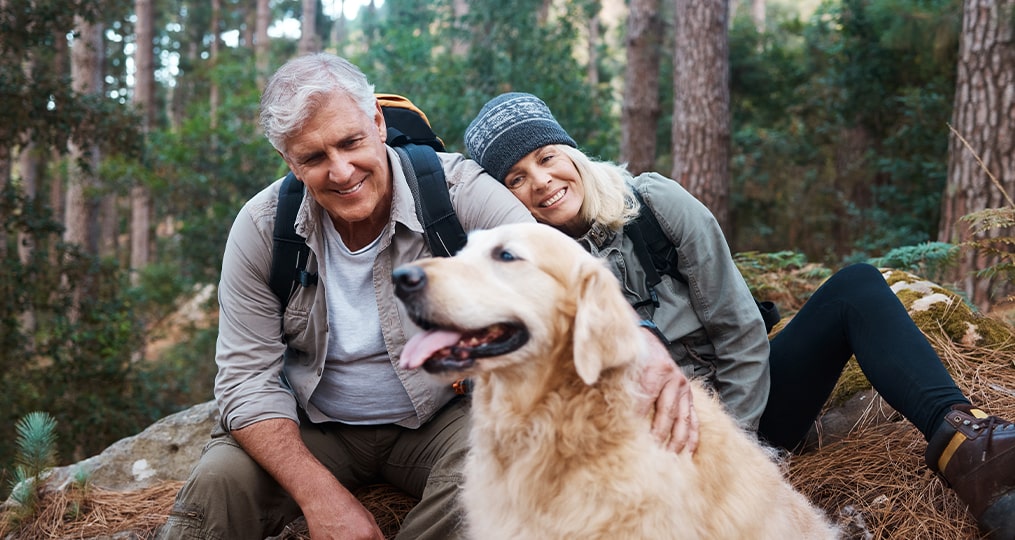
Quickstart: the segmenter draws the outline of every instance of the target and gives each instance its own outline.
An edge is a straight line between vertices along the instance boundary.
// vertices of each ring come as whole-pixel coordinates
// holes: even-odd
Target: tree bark
[[[764,32],[766,25],[766,0],[751,0],[751,18],[758,32]]]
[[[93,143],[85,144],[79,141],[72,141],[69,146],[71,162],[65,209],[65,227],[64,238],[66,242],[79,245],[88,253],[98,254],[97,199],[87,193],[96,182],[96,173],[98,169],[100,156],[98,145]],[[72,87],[78,94],[99,94],[102,89],[102,61],[103,51],[102,26],[97,23],[90,23],[79,17],[76,20],[76,26],[79,31],[71,51],[72,62],[71,69]]]
[[[1013,27],[1015,0],[964,0],[952,123],[956,133],[949,138],[948,182],[942,200],[942,214],[939,239],[946,242],[959,242],[970,239],[967,224],[958,220],[964,216],[983,209],[1006,207],[1015,186],[1015,31]],[[996,297],[1008,293],[1006,286],[994,291],[1001,284],[975,277],[974,273],[995,264],[997,260],[965,249],[960,258],[958,276],[971,301],[982,309],[988,309]],[[994,231],[992,236],[1012,236],[1011,231]],[[1001,184],[995,186],[992,176]]]
[[[155,106],[154,85],[153,29],[154,17],[151,0],[135,0],[136,28],[136,52],[135,56],[136,78],[133,101],[142,118],[142,132],[145,138],[153,127]],[[152,217],[153,212],[150,188],[137,180],[130,191],[131,205],[131,256],[132,280],[136,283],[138,272],[151,262],[153,238]]]
[[[221,0],[211,0],[211,5],[212,15],[210,24],[211,28],[211,40],[209,52],[209,64],[211,68],[211,75],[209,83],[209,124],[213,129],[217,127],[217,112],[220,102],[220,88],[216,71],[219,58],[221,5]]]
[[[18,157],[18,170],[24,195],[29,204],[35,205],[38,192],[39,173],[40,167],[39,151],[33,141],[33,134],[30,129],[26,137],[27,141],[19,150]],[[18,231],[17,247],[19,258],[22,264],[28,264],[34,249],[34,237],[24,231]],[[36,64],[33,53],[29,53],[22,63],[22,68],[28,81],[33,80]],[[7,240],[0,236],[0,240]]]
[[[335,20],[332,26],[330,41],[331,46],[341,52],[346,38],[346,20],[344,10],[345,0],[338,0],[338,8]]]
[[[545,25],[549,19],[550,10],[553,4],[553,0],[542,0],[537,10],[537,24],[541,26]]]
[[[468,24],[465,19],[469,12],[469,5],[467,0],[452,0],[453,26],[456,30],[453,38],[451,47],[452,55],[458,58],[465,58],[469,51],[469,44],[468,40],[463,38],[468,32]]]
[[[672,176],[710,209],[724,230],[728,228],[730,133],[730,110],[727,0],[675,0],[674,102],[672,131],[673,149],[673,165]]]
[[[627,62],[624,85],[621,124],[621,161],[626,163],[633,174],[654,170],[656,147],[656,125],[660,116],[659,85],[662,33],[662,20],[659,12],[661,0],[632,0],[627,22],[626,55]]]
[[[320,40],[316,31],[317,6],[318,0],[302,0],[301,36],[298,45],[298,51],[300,55],[318,52],[320,51]]]
[[[257,81],[259,89],[263,90],[266,84],[269,73],[270,57],[269,59],[270,47],[270,43],[267,31],[270,24],[271,14],[269,0],[257,0],[256,19],[256,26],[254,40],[255,64],[257,75]]]

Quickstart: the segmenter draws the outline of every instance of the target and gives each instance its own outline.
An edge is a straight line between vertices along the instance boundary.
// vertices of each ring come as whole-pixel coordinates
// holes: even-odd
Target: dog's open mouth
[[[524,327],[511,323],[500,323],[478,329],[460,330],[432,328],[418,334],[408,341],[402,353],[400,363],[403,368],[414,369],[421,366],[427,371],[433,373],[448,371],[465,371],[472,367],[479,358],[497,356],[509,353],[523,346],[530,337]]]

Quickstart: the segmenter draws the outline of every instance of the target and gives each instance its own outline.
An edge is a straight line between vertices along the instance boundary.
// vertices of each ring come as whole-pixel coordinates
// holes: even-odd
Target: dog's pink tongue
[[[461,333],[444,330],[433,330],[416,334],[405,344],[400,360],[400,366],[404,369],[415,369],[420,367],[428,358],[441,349],[452,346],[463,338]]]

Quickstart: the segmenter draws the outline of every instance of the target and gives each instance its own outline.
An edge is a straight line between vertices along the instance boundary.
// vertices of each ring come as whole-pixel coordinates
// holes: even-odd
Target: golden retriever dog
[[[470,440],[462,498],[469,536],[478,539],[612,539],[822,539],[838,537],[825,516],[783,478],[779,467],[753,437],[741,430],[705,388],[693,382],[693,401],[700,421],[699,445],[695,454],[669,452],[650,434],[650,418],[636,412],[639,374],[648,333],[641,330],[614,277],[605,265],[565,235],[546,225],[519,224],[472,233],[465,248],[456,257],[427,259],[397,268],[393,274],[396,292],[411,318],[425,331],[406,343],[400,362],[404,368],[422,368],[451,380],[469,376],[474,383]]]

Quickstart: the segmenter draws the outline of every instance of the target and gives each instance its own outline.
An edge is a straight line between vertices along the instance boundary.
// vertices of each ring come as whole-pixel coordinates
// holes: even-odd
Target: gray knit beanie
[[[499,181],[503,182],[509,169],[529,153],[543,146],[554,144],[563,144],[577,148],[576,143],[558,123],[545,103],[535,96],[527,93],[512,92],[499,95],[487,102],[466,130],[464,138],[468,155]]]

